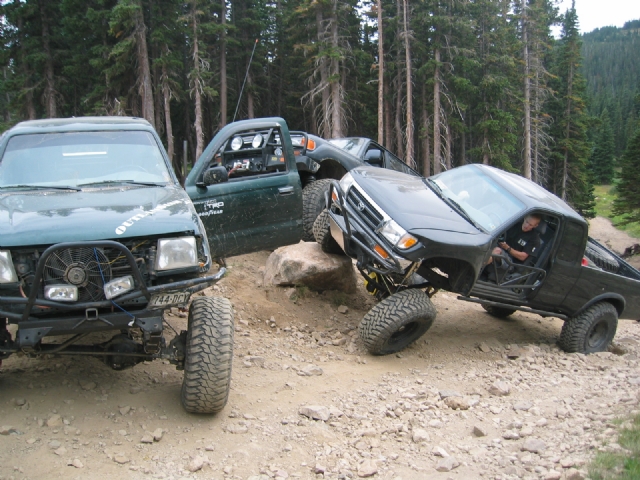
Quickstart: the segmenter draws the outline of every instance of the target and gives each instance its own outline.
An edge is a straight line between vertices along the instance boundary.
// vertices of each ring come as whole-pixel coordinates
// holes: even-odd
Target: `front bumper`
[[[227,270],[222,267],[216,274],[177,281],[169,281],[161,285],[148,286],[131,252],[122,244],[112,241],[93,241],[91,242],[72,242],[56,244],[45,250],[39,259],[32,283],[33,287],[28,296],[0,295],[0,318],[7,318],[9,322],[19,326],[16,341],[17,347],[27,347],[36,345],[44,336],[76,334],[109,330],[125,330],[136,327],[142,329],[145,333],[156,334],[162,331],[162,312],[172,304],[149,308],[149,302],[153,295],[172,292],[188,292],[187,301],[189,296],[214,284],[222,278]],[[42,298],[42,288],[35,288],[43,284],[45,265],[48,258],[61,250],[84,247],[95,248],[115,248],[124,256],[129,264],[136,288],[112,300],[104,300],[81,302],[57,302]]]

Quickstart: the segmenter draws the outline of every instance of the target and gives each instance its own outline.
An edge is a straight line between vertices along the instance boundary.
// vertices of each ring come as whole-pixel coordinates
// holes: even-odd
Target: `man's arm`
[[[506,242],[500,242],[499,245],[501,248],[511,256],[521,262],[524,262],[529,256],[529,254],[523,251],[518,251],[509,246]]]

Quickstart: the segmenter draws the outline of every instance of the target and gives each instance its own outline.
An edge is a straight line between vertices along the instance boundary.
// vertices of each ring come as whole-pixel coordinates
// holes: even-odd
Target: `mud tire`
[[[588,242],[585,251],[585,256],[602,269],[609,272],[616,273],[619,268],[619,262],[607,251],[599,246],[592,243]]]
[[[588,354],[598,352],[606,351],[614,337],[616,332],[618,320],[618,314],[616,309],[611,303],[605,302],[600,302],[590,307],[579,315],[564,322],[558,344],[565,352],[572,353],[579,353]]]
[[[233,353],[234,323],[232,305],[228,299],[220,297],[199,297],[193,300],[189,310],[184,373],[181,395],[181,401],[184,408],[188,413],[212,414],[221,411],[227,403],[230,387]]]
[[[314,231],[313,233],[314,224],[318,216],[326,207],[325,194],[329,189],[332,179],[321,179],[312,182],[305,186],[302,192],[303,196],[303,241],[314,241]]]
[[[313,232],[316,242],[320,245],[323,252],[331,254],[337,254],[346,255],[342,249],[332,236],[330,231],[329,214],[327,209],[323,209],[317,217],[313,227]]]
[[[514,313],[517,309],[513,309],[483,304],[482,306],[484,310],[492,316],[497,318],[504,319],[508,317]]]
[[[437,314],[436,309],[429,298],[423,291],[416,289],[408,289],[394,294],[383,300],[371,309],[362,320],[359,327],[359,333],[369,353],[376,355],[386,355],[400,351],[421,337],[432,325]]]

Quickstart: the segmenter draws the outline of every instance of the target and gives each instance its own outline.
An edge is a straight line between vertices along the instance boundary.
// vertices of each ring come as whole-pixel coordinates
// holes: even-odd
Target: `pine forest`
[[[587,217],[594,216],[593,184],[613,181],[620,160],[638,129],[640,62],[640,20],[628,22],[622,29],[609,26],[581,36],[575,7],[561,13],[552,0],[57,0],[6,0],[0,3],[0,113],[0,132],[25,119],[97,115],[128,115],[146,118],[160,134],[180,178],[184,175],[181,159],[185,152],[192,163],[220,127],[234,120],[267,116],[283,116],[291,129],[304,130],[328,138],[360,135],[375,139],[426,176],[466,163],[484,163],[520,174],[548,188]]]

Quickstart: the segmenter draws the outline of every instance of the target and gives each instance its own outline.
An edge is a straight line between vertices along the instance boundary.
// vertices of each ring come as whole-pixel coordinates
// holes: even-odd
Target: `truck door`
[[[233,256],[295,243],[302,239],[302,189],[287,125],[282,118],[265,118],[235,122],[222,129],[213,139],[196,163],[185,182],[185,187],[207,232],[211,253],[214,258]],[[203,173],[212,166],[224,166],[230,173],[228,182],[204,186]]]

